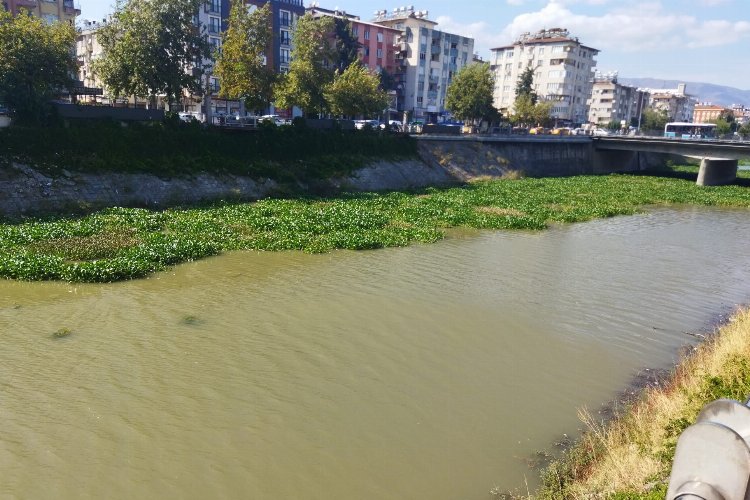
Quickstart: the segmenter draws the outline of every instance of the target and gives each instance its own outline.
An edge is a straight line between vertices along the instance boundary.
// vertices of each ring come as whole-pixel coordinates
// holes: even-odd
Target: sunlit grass
[[[607,423],[598,421],[584,409],[580,415],[588,430],[578,443],[560,459],[549,466],[543,474],[544,485],[535,498],[544,499],[585,498],[630,499],[655,499],[664,497],[677,440],[681,432],[694,422],[701,408],[711,401],[722,398],[744,401],[750,393],[750,310],[739,311],[716,333],[682,361],[670,380],[660,386],[646,390],[641,399],[619,418]]]
[[[671,177],[612,175],[510,180],[486,180],[451,189],[428,189],[420,193],[370,193],[323,199],[269,199],[253,203],[227,203],[198,208],[174,209],[158,212],[141,209],[112,208],[81,218],[65,218],[0,225],[0,277],[24,280],[59,280],[79,282],[107,282],[142,277],[175,264],[233,250],[297,250],[318,253],[339,249],[359,250],[401,246],[416,242],[428,243],[442,239],[447,228],[544,230],[551,223],[569,223],[636,213],[646,205],[683,204],[750,207],[750,189],[739,185],[709,188],[697,187],[692,180]]]

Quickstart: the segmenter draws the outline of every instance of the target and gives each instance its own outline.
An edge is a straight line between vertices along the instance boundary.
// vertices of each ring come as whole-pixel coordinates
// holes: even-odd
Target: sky
[[[491,48],[510,44],[519,34],[552,27],[566,28],[584,44],[600,50],[597,60],[597,69],[603,72],[618,71],[621,77],[650,77],[660,79],[711,83],[750,90],[750,0],[451,0],[409,0],[415,3],[377,3],[372,0],[317,0],[321,7],[343,9],[366,20],[371,19],[375,10],[412,5],[418,10],[428,10],[430,19],[438,22],[438,29],[475,38],[475,49],[485,60],[489,60]],[[82,12],[80,19],[102,19],[113,10],[114,0],[80,0]]]

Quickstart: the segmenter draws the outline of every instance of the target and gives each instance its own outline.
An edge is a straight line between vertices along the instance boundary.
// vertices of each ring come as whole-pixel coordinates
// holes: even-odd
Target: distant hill
[[[693,82],[683,82],[676,80],[666,80],[650,78],[621,78],[617,80],[623,84],[640,87],[655,88],[677,88],[679,83],[686,83],[686,89],[687,93],[696,97],[699,102],[710,102],[714,104],[728,106],[734,104],[743,104],[750,107],[750,90],[743,90],[731,87],[716,85],[707,83]]]

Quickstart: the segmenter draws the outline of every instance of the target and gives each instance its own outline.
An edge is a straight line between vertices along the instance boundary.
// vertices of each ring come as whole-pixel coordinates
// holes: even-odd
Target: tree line
[[[309,114],[351,117],[377,115],[387,108],[393,78],[384,70],[378,75],[362,65],[358,56],[359,45],[348,21],[329,17],[312,18],[308,13],[297,20],[293,33],[291,59],[287,73],[278,74],[267,60],[273,39],[270,5],[250,11],[242,0],[232,0],[227,30],[222,34],[221,49],[213,51],[204,28],[196,26],[195,16],[205,0],[128,0],[118,4],[108,23],[96,32],[103,52],[92,65],[93,72],[112,97],[139,97],[155,104],[160,97],[169,110],[186,98],[200,99],[209,91],[209,76],[216,76],[220,81],[219,97],[240,100],[248,110],[262,110],[272,103],[281,108],[299,107]],[[71,50],[75,40],[75,30],[70,26],[59,22],[48,26],[37,18],[0,12],[0,98],[21,121],[42,121],[49,112],[48,101],[72,84],[76,66]],[[462,68],[454,77],[446,92],[445,106],[455,118],[476,124],[480,122],[499,122],[503,117],[493,103],[494,77],[488,63],[475,63]],[[505,119],[516,125],[546,125],[550,120],[551,102],[541,101],[533,89],[533,71],[530,67],[519,77],[513,113]]]

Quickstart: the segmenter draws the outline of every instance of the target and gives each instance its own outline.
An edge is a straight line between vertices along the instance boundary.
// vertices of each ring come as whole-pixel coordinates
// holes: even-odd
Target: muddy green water
[[[0,499],[10,499],[487,499],[493,486],[511,490],[535,484],[537,472],[528,468],[527,457],[579,427],[575,409],[584,405],[595,408],[617,396],[643,367],[670,367],[680,346],[695,340],[682,332],[707,329],[718,316],[750,298],[750,213],[744,210],[658,209],[648,214],[553,228],[545,232],[458,232],[442,243],[400,249],[308,255],[297,253],[236,253],[181,266],[146,280],[109,285],[32,284],[0,281]],[[61,327],[73,331],[66,339],[52,339]]]

